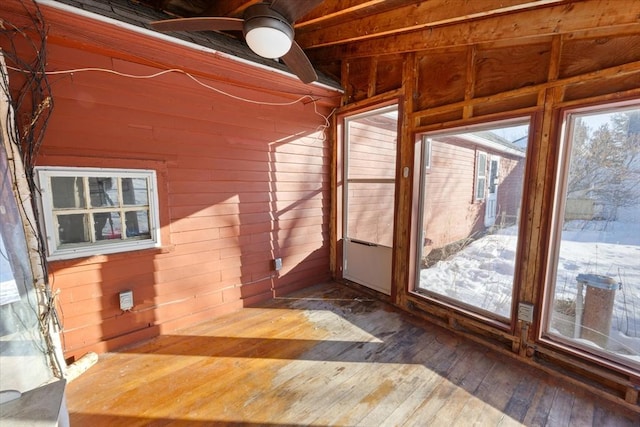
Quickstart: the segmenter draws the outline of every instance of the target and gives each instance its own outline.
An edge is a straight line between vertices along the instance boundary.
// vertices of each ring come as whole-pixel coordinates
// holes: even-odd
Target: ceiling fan
[[[294,40],[294,34],[293,23],[320,4],[324,0],[273,0],[269,2],[262,2],[253,4],[246,8],[242,19],[225,17],[201,17],[181,18],[150,22],[153,28],[162,31],[242,31],[246,41],[251,50],[258,55],[265,58],[276,59],[280,58],[299,79],[305,83],[310,83],[316,81],[318,77],[312,65],[303,50]]]

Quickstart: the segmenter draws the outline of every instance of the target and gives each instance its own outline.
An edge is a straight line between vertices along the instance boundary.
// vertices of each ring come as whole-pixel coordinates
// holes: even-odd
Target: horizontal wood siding
[[[497,198],[498,206],[496,223],[500,226],[507,226],[516,224],[517,219],[521,210],[525,162],[525,158],[518,158],[500,157],[500,169],[498,181],[499,184]]]
[[[429,244],[428,249],[436,248],[468,237],[478,226],[478,221],[482,222],[484,211],[484,203],[474,201],[474,194],[476,150],[473,146],[457,145],[434,138],[431,144],[431,166],[426,175],[424,195],[425,199],[424,205],[423,226],[425,240]]]
[[[266,298],[330,279],[329,252],[330,148],[322,129],[330,108],[301,102],[286,106],[273,106],[234,99],[199,86],[184,74],[172,73],[149,79],[135,79],[98,71],[80,71],[50,77],[55,105],[38,161],[40,166],[68,166],[156,169],[158,178],[162,248],[54,262],[50,266],[50,281],[59,293],[60,312],[63,323],[63,345],[66,358],[77,358],[89,351],[103,352],[232,311]],[[48,47],[49,69],[60,70],[95,67],[138,75],[149,75],[160,70],[93,51],[91,46],[78,47],[51,43]],[[267,90],[257,90],[201,77],[202,82],[240,97],[268,102],[289,102],[287,98]],[[133,290],[134,306],[130,313],[119,310],[119,291]],[[284,268],[274,272],[272,260],[281,256]]]
[[[490,159],[492,153],[500,156],[500,169],[498,177],[497,214],[497,222],[503,221],[505,226],[514,224],[519,210],[522,196],[522,186],[524,158],[511,158],[503,153],[494,153],[489,150],[464,143],[453,138],[435,138],[431,141],[431,165],[426,171],[424,195],[423,236],[426,254],[430,250],[464,239],[484,230],[485,204],[483,200],[475,200],[476,160],[478,151],[487,153]]]
[[[348,166],[348,180],[393,180],[389,182],[350,182],[348,186],[349,190],[348,199],[349,210],[347,228],[347,233],[350,238],[392,247],[394,215],[393,211],[395,187],[394,183],[397,135],[397,129],[365,124],[366,119],[360,121],[353,121],[349,123]]]

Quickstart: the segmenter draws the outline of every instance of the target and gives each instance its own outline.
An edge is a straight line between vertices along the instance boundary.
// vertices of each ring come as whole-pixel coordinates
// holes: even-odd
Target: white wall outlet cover
[[[119,293],[120,306],[121,310],[125,311],[130,310],[133,308],[133,292],[131,291],[124,291]]]
[[[525,303],[521,302],[518,306],[518,320],[531,323],[533,322],[533,319],[534,305],[529,303]]]

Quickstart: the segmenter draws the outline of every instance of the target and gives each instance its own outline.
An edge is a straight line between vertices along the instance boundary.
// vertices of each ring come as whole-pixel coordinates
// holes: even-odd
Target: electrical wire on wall
[[[3,48],[1,52],[4,60],[14,68],[18,68],[28,71],[15,76],[12,84],[13,92],[9,88],[9,76],[4,67],[1,71],[3,96],[10,105],[4,118],[7,153],[9,157],[9,169],[13,174],[12,181],[27,241],[31,271],[35,289],[38,307],[32,307],[38,319],[40,331],[46,346],[45,352],[55,376],[62,377],[64,363],[56,332],[61,328],[57,317],[55,296],[49,283],[43,237],[37,220],[38,208],[32,195],[37,191],[34,168],[53,106],[51,90],[45,70],[46,64],[46,47],[47,29],[42,15],[37,4],[32,0],[21,0],[29,25],[20,27],[5,20],[0,21],[0,36]],[[12,156],[15,147],[19,152],[19,160]],[[25,44],[30,49],[31,55],[25,55]],[[31,200],[31,204],[27,206],[27,200]],[[21,186],[26,182],[27,189]]]
[[[121,77],[135,79],[154,79],[170,73],[174,73],[181,74],[185,76],[196,84],[206,89],[235,100],[257,105],[272,106],[290,106],[310,100],[314,107],[314,113],[322,118],[324,123],[318,127],[317,131],[323,134],[322,140],[325,140],[324,131],[331,125],[329,120],[335,111],[335,108],[326,116],[319,111],[316,98],[308,94],[302,94],[292,101],[281,102],[261,101],[239,96],[215,87],[206,83],[184,70],[175,68],[163,70],[158,72],[145,75],[136,75],[103,68],[93,67],[86,67],[73,69],[49,71],[40,71],[47,76],[68,75],[85,72],[98,72],[112,74]],[[30,74],[31,70],[18,67],[7,66],[8,69],[26,74]]]
[[[326,131],[330,126],[330,119],[336,109],[325,115],[320,111],[317,98],[308,94],[285,94],[298,97],[290,101],[275,102],[252,99],[236,95],[207,83],[184,70],[172,68],[145,75],[137,75],[120,72],[110,69],[91,67],[60,70],[46,70],[46,57],[47,27],[36,0],[20,0],[26,14],[30,19],[27,25],[20,27],[0,18],[0,41],[4,47],[1,52],[7,61],[6,69],[16,72],[12,75],[12,93],[9,93],[8,75],[2,69],[3,88],[6,98],[10,100],[12,109],[17,114],[10,114],[6,121],[11,128],[8,133],[13,136],[13,143],[19,149],[30,194],[38,194],[34,169],[38,155],[54,105],[49,76],[70,75],[81,73],[109,73],[123,78],[140,79],[155,79],[170,73],[182,74],[195,84],[205,89],[238,101],[258,105],[281,107],[291,106],[300,103],[312,103],[315,114],[321,117],[323,122],[316,129],[314,139],[322,142],[326,141]],[[39,222],[34,219],[38,217],[38,207],[35,197],[30,197],[34,215],[22,215],[26,220],[26,225],[36,237],[37,251],[41,273],[33,276],[40,278],[36,282],[39,308],[33,307],[38,312],[40,327],[47,344],[47,351],[57,376],[63,376],[65,364],[62,358],[60,344],[55,342],[57,335],[49,333],[53,325],[54,329],[62,330],[56,309],[61,310],[57,305],[56,294],[52,289],[47,268],[44,235],[39,228]],[[25,43],[27,44],[31,55],[25,55]],[[19,176],[14,176],[14,183],[18,181]],[[13,168],[14,175],[17,169]]]

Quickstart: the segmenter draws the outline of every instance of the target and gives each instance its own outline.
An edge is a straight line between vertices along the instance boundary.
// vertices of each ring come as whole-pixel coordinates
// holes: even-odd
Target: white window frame
[[[639,106],[637,98],[629,101],[607,103],[589,107],[582,107],[570,108],[564,111],[562,118],[562,126],[559,133],[560,144],[552,213],[550,241],[550,248],[547,253],[547,265],[544,288],[545,296],[543,304],[543,316],[537,338],[544,343],[571,353],[624,372],[636,373],[638,365],[635,361],[587,343],[583,339],[564,336],[551,330],[551,322],[553,306],[555,299],[556,284],[562,239],[562,230],[567,202],[568,180],[571,167],[575,119],[599,113],[605,114],[618,112],[627,108],[635,108]],[[594,170],[600,166],[594,164]]]
[[[44,229],[48,260],[59,260],[108,254],[160,247],[160,234],[156,170],[70,167],[35,167],[39,191],[40,219],[44,225]],[[51,177],[77,177],[88,178],[105,176],[119,178],[141,178],[147,180],[148,213],[150,238],[142,239],[127,239],[125,235],[118,239],[113,239],[94,241],[82,243],[64,244],[58,244],[59,235],[56,229],[56,223],[52,196]],[[93,211],[91,207],[87,206],[78,211],[89,212]],[[114,207],[114,210],[127,211],[126,207]],[[138,206],[130,210],[139,210]],[[121,197],[121,189],[117,190]]]
[[[479,202],[485,200],[487,195],[487,166],[489,159],[488,154],[483,151],[476,151],[476,166],[475,177],[474,196],[474,200]],[[480,160],[484,155],[484,168],[480,168]],[[482,187],[482,196],[479,195],[479,191]],[[479,184],[482,180],[482,185]]]

